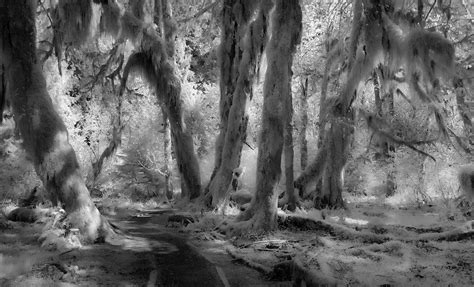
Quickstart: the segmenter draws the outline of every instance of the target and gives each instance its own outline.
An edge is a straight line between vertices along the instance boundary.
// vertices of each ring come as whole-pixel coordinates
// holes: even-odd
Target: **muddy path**
[[[127,216],[127,221],[120,217],[110,218],[126,233],[136,237],[144,238],[152,242],[158,242],[167,244],[168,248],[162,248],[161,244],[150,251],[153,258],[151,264],[153,268],[148,281],[149,286],[266,286],[274,286],[284,282],[273,282],[268,280],[259,272],[235,261],[226,251],[225,247],[228,243],[211,241],[203,242],[194,241],[188,234],[179,231],[179,229],[167,227],[169,218],[174,214],[156,210],[141,216]],[[288,283],[278,286],[292,286]]]
[[[121,214],[108,218],[120,227],[125,236],[118,245],[96,244],[66,251],[50,250],[41,245],[38,239],[44,225],[36,223],[28,223],[12,222],[8,228],[0,230],[0,286],[196,286],[275,286],[275,282],[268,281],[259,272],[244,265],[236,263],[226,252],[224,247],[215,242],[207,241],[196,244],[188,234],[181,232],[179,228],[170,228],[166,226],[169,215],[158,214],[148,217],[137,217],[135,211],[128,211],[128,214]]]

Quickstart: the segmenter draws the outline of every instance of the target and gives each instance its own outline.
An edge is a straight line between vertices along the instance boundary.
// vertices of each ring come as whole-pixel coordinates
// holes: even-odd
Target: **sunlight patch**
[[[121,239],[119,239],[111,244],[121,246],[125,250],[129,250],[137,252],[148,252],[152,251],[157,254],[167,254],[177,252],[178,248],[174,245],[166,242],[162,242],[154,240],[148,240],[144,238],[131,236],[126,237]]]
[[[360,219],[355,219],[347,217],[343,218],[344,222],[352,225],[360,225],[358,226],[366,225],[370,222],[369,221]]]

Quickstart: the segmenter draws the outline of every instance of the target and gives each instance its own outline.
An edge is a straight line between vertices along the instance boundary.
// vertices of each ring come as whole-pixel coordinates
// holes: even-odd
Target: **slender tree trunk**
[[[112,137],[110,140],[109,144],[106,149],[102,152],[98,160],[92,163],[93,171],[93,182],[95,182],[99,176],[102,171],[105,161],[115,155],[116,152],[121,145],[122,135],[123,130],[124,126],[122,122],[122,97],[121,94],[118,98],[118,103],[116,111],[117,111],[117,117],[113,120],[112,127],[113,125],[112,133]]]
[[[0,125],[3,121],[3,112],[6,108],[7,104],[6,93],[6,81],[5,68],[3,64],[1,65],[0,66]],[[4,31],[3,30],[0,26],[0,31]]]
[[[336,44],[331,46],[329,43],[326,48],[327,57],[324,69],[324,72],[321,84],[321,91],[319,111],[319,125],[318,148],[322,147],[324,138],[326,125],[328,116],[327,114],[328,108],[327,97],[328,85],[329,85],[331,69],[335,59],[339,57],[342,53],[343,45],[336,42]]]
[[[85,238],[91,240],[110,234],[111,229],[106,220],[103,219],[91,199],[80,171],[76,155],[68,140],[68,133],[63,122],[55,110],[46,88],[46,82],[36,56],[36,34],[35,25],[36,1],[17,1],[9,0],[0,2],[0,15],[1,41],[0,60],[6,68],[8,88],[7,92],[12,102],[13,112],[23,140],[23,146],[32,159],[37,173],[41,179],[47,191],[62,202],[72,225],[80,229]]]
[[[291,65],[287,91],[290,95],[284,95],[283,102],[284,135],[284,148],[285,170],[285,174],[286,196],[288,200],[288,210],[292,211],[296,211],[297,199],[294,187],[294,160],[293,137],[293,123],[292,125],[293,109],[291,87]]]
[[[235,88],[235,83],[237,83],[237,68],[241,60],[241,54],[240,39],[239,26],[241,30],[244,23],[236,22],[236,16],[233,12],[233,7],[234,1],[230,0],[225,0],[223,5],[222,16],[222,29],[221,44],[219,48],[220,72],[220,105],[219,109],[220,115],[220,119],[219,134],[216,141],[215,162],[215,166],[211,178],[211,183],[221,164],[224,141],[227,129],[229,112],[232,105],[232,101]]]
[[[380,66],[376,69],[373,74],[374,90],[375,99],[376,111],[379,116],[383,116],[387,114],[392,117],[394,114],[393,89],[389,88],[389,89],[385,86],[384,71],[385,67]],[[386,158],[390,158],[390,150],[394,148],[388,140],[377,135],[376,136],[375,143],[378,148],[377,155]],[[386,196],[388,197],[393,195],[396,191],[396,168],[390,168],[387,173],[386,178]],[[383,102],[389,103],[388,104],[388,107],[384,107]],[[381,93],[385,93],[383,97],[383,101],[382,101]],[[388,90],[387,93],[384,92]]]
[[[325,128],[327,121],[327,111],[328,109],[326,104],[327,94],[328,85],[329,85],[330,74],[332,63],[332,59],[328,58],[326,61],[324,72],[321,85],[321,91],[319,111],[319,125],[318,146],[319,149],[322,146],[325,134]]]
[[[164,162],[165,184],[165,194],[168,199],[171,199],[173,196],[173,187],[171,182],[172,174],[172,170],[170,166],[172,162],[171,149],[171,132],[169,126],[169,121],[167,116],[165,112],[163,112],[163,146]]]
[[[174,59],[174,39],[176,24],[173,18],[171,4],[166,0],[161,0],[155,7],[159,20],[160,33],[166,44],[166,60],[162,65],[160,73],[160,78],[157,83],[157,94],[161,102],[164,106],[163,110],[169,121],[171,130],[171,136],[181,177],[181,194],[183,198],[195,199],[201,195],[201,182],[199,164],[194,149],[194,144],[192,136],[189,130],[187,130],[183,122],[182,116],[181,91],[181,84],[176,74],[176,69]]]
[[[308,144],[306,136],[308,121],[307,98],[308,100],[308,78],[305,78],[304,82],[301,82],[301,87],[300,108],[301,124],[299,136],[300,152],[300,164],[301,170],[305,170],[308,162]]]
[[[382,75],[381,68],[377,68],[373,73],[372,76],[374,88],[375,104],[376,112],[378,116],[383,116],[384,113],[383,108],[381,94],[385,89],[384,84],[384,80]],[[389,151],[388,146],[389,144],[385,138],[378,135],[374,135],[373,143],[377,149],[376,154],[376,158],[385,158],[389,156]]]
[[[291,67],[293,55],[300,38],[302,13],[298,0],[277,0],[275,9],[272,15],[272,34],[267,51],[267,57],[268,65],[264,85],[264,99],[262,117],[262,123],[258,153],[256,194],[249,208],[239,216],[238,220],[247,221],[243,228],[247,227],[246,224],[250,224],[252,228],[257,229],[270,230],[276,228],[277,200],[277,195],[274,188],[278,183],[281,173],[281,159],[284,142],[284,130],[285,126],[283,105],[288,101],[287,97],[291,95],[289,89],[289,83],[291,79]]]
[[[466,102],[466,98],[468,98],[468,93],[465,87],[464,88],[464,83],[462,79],[456,78],[453,81],[453,85],[455,89],[457,106],[463,122],[463,127],[465,136],[469,139],[470,142],[473,142],[474,129],[471,118],[471,112]]]
[[[216,145],[216,169],[209,184],[209,193],[212,198],[212,206],[219,207],[223,204],[232,178],[232,171],[240,165],[243,143],[246,139],[248,118],[245,111],[247,100],[251,95],[252,83],[255,73],[255,67],[266,40],[266,18],[271,6],[271,1],[267,0],[241,3],[243,1],[230,1],[234,7],[228,11],[230,3],[224,3],[224,33],[221,48],[221,130]],[[251,24],[248,23],[257,7],[259,11],[258,16]],[[234,36],[233,40],[228,38]],[[260,35],[258,38],[253,35]],[[229,24],[233,26],[227,28]]]

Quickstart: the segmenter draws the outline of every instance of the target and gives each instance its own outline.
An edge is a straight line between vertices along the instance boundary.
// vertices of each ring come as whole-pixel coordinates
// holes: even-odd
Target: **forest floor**
[[[249,233],[244,236],[228,238],[219,232],[219,226],[233,217],[204,212],[186,213],[168,208],[115,208],[111,202],[101,210],[127,234],[127,244],[119,246],[99,244],[63,251],[46,251],[37,240],[43,225],[12,222],[0,231],[0,286],[225,286],[293,286],[294,282],[314,287],[317,282],[343,286],[474,286],[474,241],[473,222],[459,216],[447,216],[443,209],[435,206],[413,207],[394,207],[378,202],[360,200],[356,203],[349,203],[347,211],[300,211],[290,214],[279,210],[279,230],[270,234],[262,235]]]

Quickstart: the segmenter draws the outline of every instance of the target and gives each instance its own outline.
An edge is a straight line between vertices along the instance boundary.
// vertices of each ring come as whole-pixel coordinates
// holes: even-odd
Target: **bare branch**
[[[201,9],[201,10],[192,16],[182,19],[176,21],[179,23],[184,23],[197,18],[199,17],[208,11],[216,6],[219,2],[219,0],[217,0],[215,1]]]

